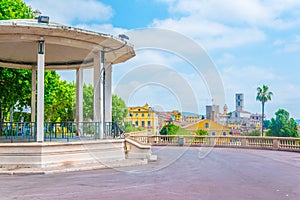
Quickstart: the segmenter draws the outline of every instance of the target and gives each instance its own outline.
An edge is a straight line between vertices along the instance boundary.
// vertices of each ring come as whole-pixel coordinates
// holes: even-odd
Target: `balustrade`
[[[127,132],[126,137],[130,137],[132,139],[144,144],[148,144],[154,146],[180,146],[180,138],[183,138],[183,146],[204,146],[227,147],[247,148],[262,149],[281,150],[296,151],[300,151],[300,138],[290,138],[268,137],[254,137],[246,136],[248,137],[240,136],[191,136],[193,135],[185,136],[181,136],[177,135],[173,136],[167,135],[169,136],[163,135],[153,136],[139,135],[135,133],[134,136]]]

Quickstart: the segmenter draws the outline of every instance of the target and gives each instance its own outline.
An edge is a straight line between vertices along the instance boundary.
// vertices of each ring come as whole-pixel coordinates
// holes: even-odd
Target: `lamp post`
[[[120,49],[126,46],[127,45],[127,41],[126,40],[129,40],[129,37],[124,34],[120,34],[119,37],[122,41],[124,41],[124,44],[117,48],[113,49],[105,50],[101,51],[101,61],[102,69],[101,74],[102,72],[102,76],[103,98],[103,112],[104,126],[105,128],[105,113],[106,105],[105,98],[106,93],[105,89],[106,81],[106,68],[105,55],[106,53],[110,53]],[[123,40],[125,39],[125,41]]]

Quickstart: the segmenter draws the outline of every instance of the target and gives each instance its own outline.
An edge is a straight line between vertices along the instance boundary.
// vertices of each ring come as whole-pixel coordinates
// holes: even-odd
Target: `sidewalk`
[[[144,165],[148,163],[147,159],[140,160],[142,159],[126,159],[124,160],[116,161],[112,162],[98,163],[85,164],[71,165],[66,165],[57,167],[35,168],[22,168],[14,169],[10,170],[5,168],[0,168],[0,176],[3,175],[40,175],[58,173],[72,172],[79,171],[84,171],[100,169],[113,168],[127,167],[134,166]]]

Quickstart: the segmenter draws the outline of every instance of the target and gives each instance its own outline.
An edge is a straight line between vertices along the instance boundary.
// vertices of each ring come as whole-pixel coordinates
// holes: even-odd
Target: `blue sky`
[[[300,118],[300,33],[300,0],[245,0],[241,1],[223,0],[127,0],[123,1],[115,0],[67,0],[63,1],[57,0],[26,0],[24,1],[34,9],[38,9],[53,21],[115,35],[139,28],[162,28],[178,32],[192,39],[204,48],[216,67],[222,80],[225,91],[226,103],[232,112],[234,108],[234,93],[245,93],[245,110],[255,113],[259,113],[261,108],[259,103],[255,101],[257,87],[267,83],[274,95],[272,101],[267,103],[266,108],[267,118],[273,117],[275,112],[280,108],[288,110],[293,118]],[[118,65],[113,67],[113,82],[115,87],[124,75],[138,66],[151,63],[162,64],[173,69],[189,83],[193,89],[199,105],[195,111],[192,106],[187,111],[204,113],[206,104],[213,103],[202,78],[197,76],[190,65],[173,54],[157,51],[137,51],[137,56],[127,63]],[[180,100],[170,97],[170,90],[154,85],[148,85],[135,92],[128,104],[133,105],[148,103],[153,106],[159,107],[163,110],[182,109]],[[63,79],[71,80],[75,78],[74,73],[61,73]],[[171,76],[164,76],[171,79]]]

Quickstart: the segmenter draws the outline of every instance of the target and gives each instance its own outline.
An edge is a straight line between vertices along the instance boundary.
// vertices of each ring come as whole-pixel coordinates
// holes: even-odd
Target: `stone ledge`
[[[76,165],[77,164],[84,164],[95,163],[99,160],[102,162],[109,162],[119,160],[125,160],[124,143],[125,139],[120,139],[118,140],[108,140],[86,141],[79,141],[67,143],[22,143],[4,144],[0,144],[0,167],[11,169],[22,168],[38,168],[65,166],[67,162]]]
[[[30,175],[42,175],[58,173],[84,171],[102,169],[117,168],[133,166],[136,166],[148,164],[148,163],[147,159],[131,159],[129,160],[115,161],[103,164],[99,163],[87,164],[74,165],[66,166],[55,167],[43,168],[21,168],[12,170],[8,170],[3,168],[0,168],[0,175],[17,175],[21,176]]]

